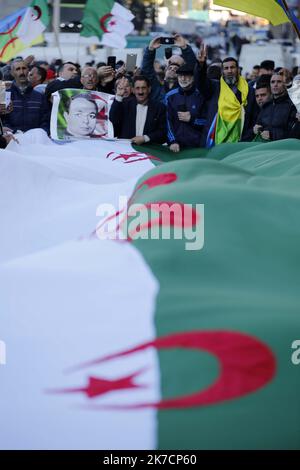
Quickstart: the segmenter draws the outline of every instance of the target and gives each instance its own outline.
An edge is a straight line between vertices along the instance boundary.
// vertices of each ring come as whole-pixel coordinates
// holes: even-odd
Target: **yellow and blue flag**
[[[39,43],[43,41],[43,37],[41,35],[48,25],[50,20],[48,6],[46,0],[33,0],[29,6],[20,9],[0,20],[0,62],[6,62],[15,57],[18,53],[31,45]]]
[[[266,19],[272,24],[276,26],[284,23],[291,22],[295,24],[300,28],[300,22],[292,10],[287,5],[283,0],[255,0],[257,1],[249,0],[214,0],[214,4],[222,6],[244,12],[254,16],[261,17]]]

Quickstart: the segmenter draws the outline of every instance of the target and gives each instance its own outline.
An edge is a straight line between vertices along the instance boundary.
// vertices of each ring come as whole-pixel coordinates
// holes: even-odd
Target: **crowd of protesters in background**
[[[183,35],[176,34],[173,41],[177,51],[164,61],[156,59],[156,50],[161,47],[160,37],[154,38],[145,49],[141,66],[129,73],[123,60],[117,61],[115,68],[103,62],[97,64],[93,62],[87,63],[81,68],[79,64],[57,60],[50,63],[36,60],[33,56],[16,58],[7,64],[0,64],[0,79],[4,81],[11,98],[10,105],[0,103],[0,147],[5,148],[17,131],[25,132],[34,128],[42,128],[49,134],[52,99],[52,93],[62,89],[71,88],[102,92],[115,95],[110,111],[109,118],[113,125],[115,137],[129,139],[135,144],[140,145],[148,143],[167,144],[172,152],[176,153],[185,148],[208,148],[225,142],[254,141],[265,142],[290,138],[300,139],[300,117],[287,92],[299,72],[296,66],[292,71],[282,67],[271,58],[253,66],[253,71],[244,78],[236,57],[215,58],[211,61],[206,47],[202,44],[196,54]]]

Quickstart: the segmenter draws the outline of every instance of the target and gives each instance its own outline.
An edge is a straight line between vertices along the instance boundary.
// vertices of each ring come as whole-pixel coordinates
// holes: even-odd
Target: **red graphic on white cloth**
[[[112,360],[123,358],[150,348],[154,348],[158,351],[172,349],[185,349],[212,354],[219,362],[219,374],[215,381],[205,389],[172,398],[163,399],[153,403],[141,403],[121,405],[119,404],[113,405],[89,404],[84,407],[90,410],[102,410],[106,409],[121,410],[150,408],[161,409],[187,408],[211,405],[230,400],[236,399],[257,391],[268,384],[274,377],[276,370],[276,359],[270,347],[255,337],[238,331],[213,330],[207,331],[196,330],[171,334],[120,352],[94,359],[72,368],[69,372],[84,370],[90,367],[94,367]],[[47,393],[64,394],[73,393],[85,394],[88,400],[96,398],[104,394],[123,389],[131,389],[141,386],[134,383],[134,379],[142,372],[138,371],[128,376],[122,376],[114,380],[108,380],[98,377],[89,377],[87,386],[51,390]],[[201,374],[201,369],[192,371],[193,375]],[[167,374],[168,370],[165,363],[162,373]]]
[[[123,153],[119,153],[111,151],[107,154],[106,158],[110,158],[113,161],[119,160],[123,160],[123,163],[134,163],[139,161],[148,160],[155,160],[159,161],[161,160],[157,157],[144,153],[137,152]]]

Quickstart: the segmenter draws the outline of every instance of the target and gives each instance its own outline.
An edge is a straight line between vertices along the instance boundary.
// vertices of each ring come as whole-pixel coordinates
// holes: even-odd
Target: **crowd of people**
[[[147,143],[167,144],[172,152],[176,153],[185,148],[210,147],[226,142],[253,141],[265,142],[290,138],[300,138],[300,116],[287,91],[298,72],[297,67],[291,71],[279,66],[271,59],[254,66],[251,74],[247,79],[242,76],[238,61],[234,56],[208,62],[206,46],[202,45],[196,55],[183,36],[177,33],[174,37],[174,45],[182,54],[173,54],[163,63],[156,58],[156,50],[161,47],[161,37],[154,38],[144,52],[141,67],[132,72],[126,71],[126,64],[122,61],[117,61],[115,69],[103,62],[96,65],[88,63],[82,67],[72,62],[55,61],[50,64],[44,61],[36,61],[32,55],[24,59],[19,57],[0,67],[0,79],[5,81],[6,88],[10,95],[10,102],[0,102],[0,147],[5,148],[19,130],[23,132],[36,128],[44,129],[49,135],[52,94],[58,90],[71,88],[103,92],[114,96],[109,115],[116,138],[130,139],[134,144],[141,145]],[[83,107],[86,119],[85,128],[95,129],[96,109],[91,100],[80,98],[69,103],[75,109]],[[65,113],[68,132],[72,133],[77,124],[70,113]]]

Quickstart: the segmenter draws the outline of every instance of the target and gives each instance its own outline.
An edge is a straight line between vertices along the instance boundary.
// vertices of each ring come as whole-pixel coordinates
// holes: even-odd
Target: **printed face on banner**
[[[54,94],[53,106],[51,116],[51,138],[61,140],[73,140],[91,138],[113,138],[113,127],[108,118],[110,106],[113,99],[112,95],[99,92],[74,89],[63,89]]]

